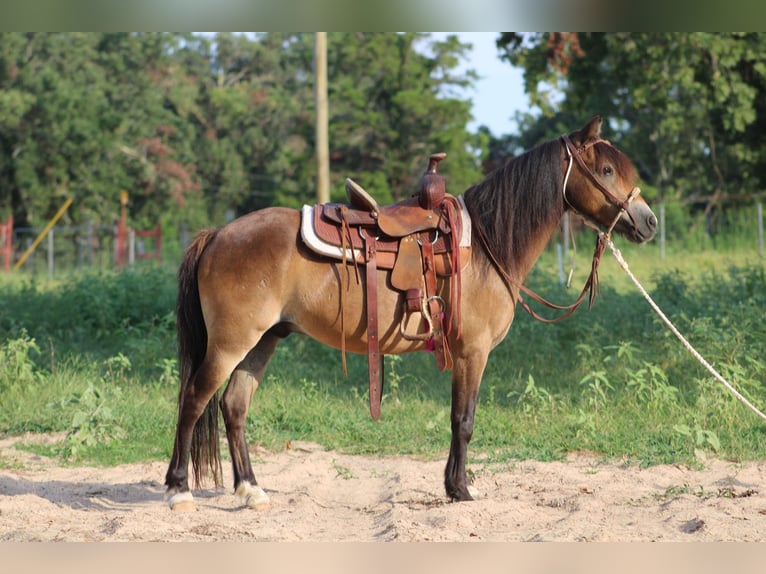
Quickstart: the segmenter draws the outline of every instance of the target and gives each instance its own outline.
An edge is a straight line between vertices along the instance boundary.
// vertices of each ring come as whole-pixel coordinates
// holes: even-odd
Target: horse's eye
[[[611,166],[609,165],[605,165],[603,168],[603,175],[606,176],[610,176],[613,174],[613,170]]]

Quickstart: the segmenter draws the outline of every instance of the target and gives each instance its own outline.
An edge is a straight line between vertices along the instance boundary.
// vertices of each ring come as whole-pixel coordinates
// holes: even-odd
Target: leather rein
[[[567,135],[562,135],[561,139],[567,152],[569,160],[563,183],[563,198],[565,203],[576,213],[582,216],[588,226],[598,231],[598,235],[592,261],[590,273],[580,294],[573,304],[564,306],[551,303],[512,277],[503,268],[490,248],[481,226],[473,225],[487,255],[513,297],[513,285],[540,304],[555,310],[565,311],[564,315],[551,319],[546,318],[533,311],[519,292],[519,302],[527,313],[534,318],[544,323],[555,323],[570,317],[584,300],[589,292],[589,308],[592,307],[598,287],[598,266],[613,229],[623,213],[627,213],[635,227],[635,221],[628,210],[630,203],[640,194],[640,189],[635,187],[624,201],[615,197],[587,166],[582,158],[582,153],[590,147],[598,143],[605,143],[612,145],[606,140],[598,139],[576,148]],[[598,224],[578,211],[567,198],[566,191],[571,168],[575,162],[611,204],[619,206],[620,210],[605,233],[601,231]]]

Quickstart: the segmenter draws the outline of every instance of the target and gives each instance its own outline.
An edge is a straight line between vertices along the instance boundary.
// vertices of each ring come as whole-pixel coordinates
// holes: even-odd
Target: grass
[[[470,454],[476,460],[506,462],[516,459],[557,460],[572,452],[585,452],[642,465],[662,463],[702,464],[709,457],[746,461],[766,457],[766,426],[715,382],[665,329],[607,252],[601,268],[601,294],[592,310],[581,309],[571,318],[556,325],[542,325],[520,310],[507,338],[492,354],[483,380]],[[175,425],[177,386],[174,329],[175,269],[146,265],[125,272],[79,272],[55,281],[11,275],[0,276],[0,436],[31,432],[62,433],[62,441],[46,446],[28,444],[26,448],[75,464],[115,465],[119,463],[169,459]],[[340,353],[300,336],[291,336],[279,347],[253,403],[247,426],[248,442],[279,450],[292,440],[309,440],[342,452],[376,454],[413,454],[426,458],[445,458],[449,443],[450,375],[438,372],[428,354],[387,357],[383,417],[376,423],[368,415],[366,357],[349,355],[349,378],[342,376]],[[656,246],[638,247],[619,244],[627,260],[652,295],[698,349],[756,405],[766,406],[766,327],[762,310],[766,304],[766,273],[756,251],[741,248],[685,252],[670,250],[662,261]],[[559,301],[573,300],[574,294],[558,285],[554,250],[545,253],[527,283],[548,298]],[[575,284],[583,279],[588,264],[582,237]]]

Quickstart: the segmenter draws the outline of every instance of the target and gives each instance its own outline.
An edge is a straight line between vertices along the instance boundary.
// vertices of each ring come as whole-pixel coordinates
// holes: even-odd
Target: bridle
[[[513,298],[513,285],[539,303],[552,309],[565,311],[564,315],[551,319],[543,317],[530,308],[519,292],[518,301],[529,315],[543,323],[556,323],[571,316],[589,294],[589,308],[592,307],[598,287],[598,266],[613,229],[623,214],[627,213],[636,228],[636,223],[628,208],[630,204],[640,193],[640,188],[635,186],[624,201],[617,198],[597,177],[588,167],[582,158],[583,152],[598,143],[612,144],[606,140],[596,138],[579,147],[575,147],[568,135],[562,135],[560,139],[564,145],[569,160],[562,187],[563,199],[566,205],[583,218],[586,224],[598,232],[590,272],[582,291],[575,302],[566,306],[557,305],[548,301],[510,276],[502,267],[490,248],[480,224],[473,226],[491,262],[500,275]],[[605,232],[601,230],[599,223],[577,210],[567,197],[566,190],[572,167],[575,163],[610,203],[620,208],[617,214]]]
[[[640,188],[635,185],[625,200],[620,200],[605,186],[587,166],[582,157],[583,152],[598,143],[604,143],[611,146],[609,141],[602,139],[595,139],[579,147],[575,147],[568,135],[562,135],[561,139],[564,145],[569,160],[562,188],[564,201],[572,210],[583,218],[588,226],[600,232],[599,224],[578,210],[569,200],[566,193],[567,185],[572,166],[576,162],[582,171],[610,203],[621,208],[605,233],[608,238],[617,222],[626,212],[634,227],[638,227],[629,209],[630,204],[640,193]]]

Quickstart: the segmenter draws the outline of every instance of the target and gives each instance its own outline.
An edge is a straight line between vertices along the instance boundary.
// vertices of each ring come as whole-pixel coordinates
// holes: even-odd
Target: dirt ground
[[[195,491],[196,511],[189,513],[172,512],[164,501],[165,462],[123,465],[111,468],[63,467],[55,461],[15,449],[17,443],[51,438],[28,436],[0,440],[0,542],[45,541],[404,541],[766,541],[766,461],[739,464],[710,460],[701,471],[679,466],[660,466],[642,469],[579,455],[562,462],[519,461],[503,465],[475,463],[469,468],[481,497],[472,503],[449,503],[444,496],[442,482],[444,461],[423,461],[410,457],[375,457],[343,455],[308,443],[296,443],[283,452],[253,452],[257,480],[271,498],[270,510],[256,511],[243,508],[231,489]],[[225,481],[231,485],[230,468],[225,464]]]

